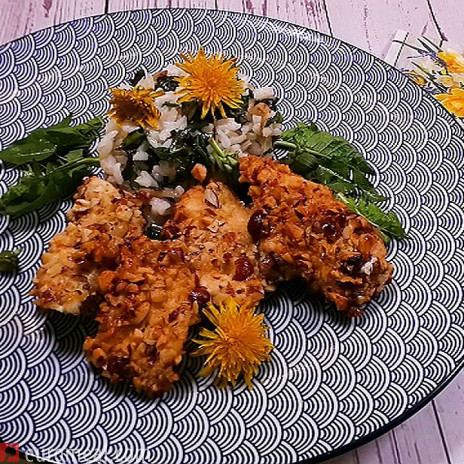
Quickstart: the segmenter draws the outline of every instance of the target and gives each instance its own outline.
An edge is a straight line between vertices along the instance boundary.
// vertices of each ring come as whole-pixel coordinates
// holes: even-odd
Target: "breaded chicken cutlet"
[[[188,250],[186,258],[199,275],[200,286],[208,292],[215,303],[227,296],[232,297],[241,305],[246,303],[255,306],[264,296],[265,280],[259,271],[257,247],[247,230],[247,225],[250,218],[250,211],[239,200],[232,190],[220,182],[211,182],[205,188],[198,186],[187,191],[176,206],[172,217],[165,225],[162,233],[165,238],[180,240],[185,244]]]
[[[325,186],[308,181],[292,172],[290,168],[271,159],[249,156],[240,158],[240,181],[251,184],[249,191],[253,204],[249,230],[259,245],[261,269],[270,280],[285,280],[298,276],[303,277],[313,289],[323,294],[327,300],[334,302],[338,309],[350,315],[361,314],[360,308],[378,294],[391,279],[393,268],[386,260],[386,249],[382,240],[373,226],[364,218],[351,211],[341,202],[335,199],[330,189]]]
[[[191,297],[198,284],[198,277],[185,259],[188,250],[182,242],[161,242],[142,237],[129,242],[121,249],[121,263],[117,270],[103,272],[98,279],[100,288],[106,299],[100,306],[96,320],[100,322],[97,334],[94,338],[88,337],[84,343],[84,350],[88,360],[98,368],[104,376],[115,382],[123,380],[132,382],[137,389],[156,395],[168,390],[178,378],[175,368],[180,363],[190,327],[199,321],[198,310],[198,302]]]
[[[142,236],[145,223],[141,211],[141,201],[130,194],[121,192],[105,181],[97,178],[88,179],[76,194],[76,204],[67,216],[70,221],[66,230],[53,239],[35,280],[37,303],[47,308],[77,314],[84,303],[97,294],[104,299],[97,314],[100,323],[96,337],[85,339],[84,348],[88,360],[113,382],[125,380],[151,395],[158,395],[168,390],[179,377],[175,370],[182,358],[190,327],[199,321],[199,309],[209,301],[217,302],[229,295],[240,304],[256,305],[275,282],[301,276],[348,315],[359,315],[359,308],[379,292],[391,277],[392,267],[385,259],[386,250],[375,229],[363,218],[356,215],[335,199],[328,188],[305,180],[274,161],[251,156],[240,159],[241,180],[251,184],[250,193],[254,203],[251,210],[243,205],[229,188],[218,182],[192,188],[177,203],[172,217],[163,228],[164,241],[155,241]]]
[[[73,314],[79,314],[83,304],[91,302],[98,290],[97,276],[104,270],[115,267],[119,260],[121,246],[126,238],[142,236],[145,223],[140,207],[140,202],[130,193],[122,192],[106,181],[97,177],[90,177],[80,186],[74,197],[76,201],[74,206],[67,214],[68,224],[65,231],[54,236],[47,251],[42,258],[42,263],[34,280],[35,287],[31,294],[36,297],[36,304],[43,308]]]
[[[102,371],[103,375],[113,381],[130,380],[136,388],[155,395],[165,392],[178,377],[175,368],[181,361],[190,326],[198,322],[198,308],[211,300],[217,302],[230,295],[240,304],[257,304],[264,296],[264,281],[259,273],[256,246],[247,231],[249,213],[229,188],[219,183],[210,183],[206,188],[199,186],[190,189],[176,205],[174,215],[164,227],[163,234],[172,240],[152,241],[145,237],[130,241],[121,249],[121,263],[117,270],[103,272],[99,279],[100,292],[104,295],[105,301],[100,307],[97,317],[100,324],[96,337],[85,340],[84,348],[88,360]]]

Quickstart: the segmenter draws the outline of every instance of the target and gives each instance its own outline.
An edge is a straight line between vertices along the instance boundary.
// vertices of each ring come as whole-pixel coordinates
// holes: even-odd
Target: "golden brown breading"
[[[247,226],[250,216],[249,209],[244,206],[227,186],[218,182],[212,182],[205,187],[199,186],[192,188],[184,194],[175,208],[173,216],[166,224],[163,230],[164,237],[177,239],[185,243],[188,250],[186,259],[192,264],[200,279],[200,285],[208,291],[213,301],[217,302],[226,296],[232,296],[240,305],[246,303],[256,305],[264,296],[265,281],[260,272],[257,257],[257,248],[247,230]]]
[[[198,279],[191,267],[185,260],[186,246],[180,242],[159,242],[143,237],[133,241],[122,248],[121,266],[115,271],[104,271],[99,278],[100,289],[105,295],[105,301],[100,307],[97,319],[100,323],[97,335],[93,338],[88,337],[84,344],[84,350],[89,361],[102,370],[103,375],[113,381],[130,380],[137,389],[156,395],[168,390],[174,381],[178,380],[178,375],[174,369],[180,363],[190,326],[199,321],[198,304],[192,297],[192,291],[197,287]]]
[[[253,210],[248,229],[259,243],[262,270],[270,279],[286,279],[299,275],[308,281],[315,290],[319,291],[340,310],[352,315],[361,314],[360,307],[377,295],[392,277],[392,265],[386,261],[386,250],[383,242],[374,228],[366,219],[352,212],[342,203],[334,198],[331,190],[322,185],[307,181],[300,176],[292,173],[288,167],[270,159],[248,156],[240,159],[241,181],[252,184],[249,192],[253,200]]]
[[[198,322],[198,309],[210,300],[217,301],[227,295],[233,296],[240,304],[247,302],[255,304],[264,296],[263,281],[260,275],[256,254],[257,250],[247,230],[249,212],[239,201],[230,189],[220,183],[211,183],[206,188],[199,186],[189,190],[175,207],[174,215],[164,227],[164,235],[174,240],[152,241],[145,237],[137,239],[122,248],[121,266],[115,271],[102,272],[99,279],[100,290],[105,296],[105,301],[100,307],[97,320],[101,323],[95,338],[87,338],[84,347],[88,360],[102,370],[103,375],[114,381],[130,380],[137,389],[156,395],[168,390],[178,378],[175,368],[181,361],[190,326]]]
[[[71,314],[79,314],[82,306],[85,301],[95,295],[98,287],[97,278],[101,271],[115,266],[119,259],[120,247],[125,238],[142,235],[145,222],[140,211],[140,202],[128,193],[123,193],[106,181],[96,177],[91,177],[80,186],[75,196],[76,203],[67,216],[69,223],[64,232],[58,234],[51,240],[49,250],[42,256],[42,263],[34,280],[35,287],[31,294],[37,298],[36,304],[43,308],[52,309]]]

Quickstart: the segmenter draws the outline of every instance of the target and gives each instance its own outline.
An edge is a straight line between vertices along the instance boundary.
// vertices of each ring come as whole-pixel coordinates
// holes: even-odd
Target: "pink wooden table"
[[[417,35],[424,34],[431,38],[440,38],[464,45],[464,0],[0,0],[0,44],[45,27],[85,16],[128,9],[156,7],[199,7],[225,9],[273,17],[310,27],[347,41],[380,57],[384,57],[391,40],[399,28]],[[464,372],[436,399],[412,418],[381,438],[357,450],[331,460],[329,464],[464,464]]]

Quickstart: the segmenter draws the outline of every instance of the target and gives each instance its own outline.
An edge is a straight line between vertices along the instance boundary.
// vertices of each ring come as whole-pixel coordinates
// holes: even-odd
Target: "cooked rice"
[[[108,121],[105,134],[99,145],[99,154],[102,167],[109,181],[116,185],[126,184],[122,173],[129,162],[143,162],[149,159],[148,148],[169,148],[172,143],[172,132],[186,129],[188,125],[187,117],[181,113],[180,109],[175,107],[178,97],[175,91],[168,91],[154,99],[155,106],[161,112],[157,127],[144,130],[149,142],[140,146],[130,160],[127,152],[120,147],[127,135],[141,128],[130,121],[121,126],[113,120]],[[276,114],[261,100],[271,100],[275,98],[273,89],[269,87],[254,88],[246,82],[245,87],[253,92],[254,99],[250,97],[247,114],[247,121],[242,125],[233,118],[217,119],[214,124],[207,123],[201,128],[202,132],[212,135],[220,147],[225,151],[241,157],[250,154],[262,156],[272,149],[273,139],[281,134],[281,123],[267,123]],[[185,191],[180,185],[170,188],[160,188],[163,183],[175,183],[178,163],[162,160],[149,171],[141,171],[134,181],[140,188],[157,190],[151,209],[153,218],[157,220],[170,214],[172,203],[180,197],[179,191]],[[157,77],[147,73],[136,85],[148,89],[154,89]],[[185,73],[175,65],[169,65],[166,69],[168,76],[175,77],[181,76]],[[206,149],[212,154],[212,147]],[[120,87],[130,89],[129,85]]]

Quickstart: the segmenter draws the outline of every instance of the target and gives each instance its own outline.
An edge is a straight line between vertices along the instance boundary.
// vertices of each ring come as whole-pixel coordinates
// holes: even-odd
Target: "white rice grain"
[[[253,91],[254,97],[257,101],[268,99],[273,99],[274,97],[274,92],[273,88],[269,87],[263,87],[261,88],[257,88]]]
[[[163,198],[159,198],[155,197],[150,202],[152,215],[157,216],[166,216],[170,214],[171,207],[171,203]]]
[[[135,182],[142,187],[149,188],[156,188],[158,187],[158,183],[153,178],[147,171],[142,171],[139,176],[135,179]]]
[[[146,150],[150,147],[149,146],[148,143],[144,142],[143,144],[139,146],[134,155],[133,158],[134,161],[145,161],[149,159],[149,156]]]
[[[155,84],[155,82],[152,74],[148,73],[144,75],[144,77],[137,82],[136,86],[139,86],[145,89],[153,89]]]
[[[167,72],[168,76],[174,77],[181,76],[185,76],[186,74],[184,71],[175,65],[174,64],[170,64],[165,68]]]

